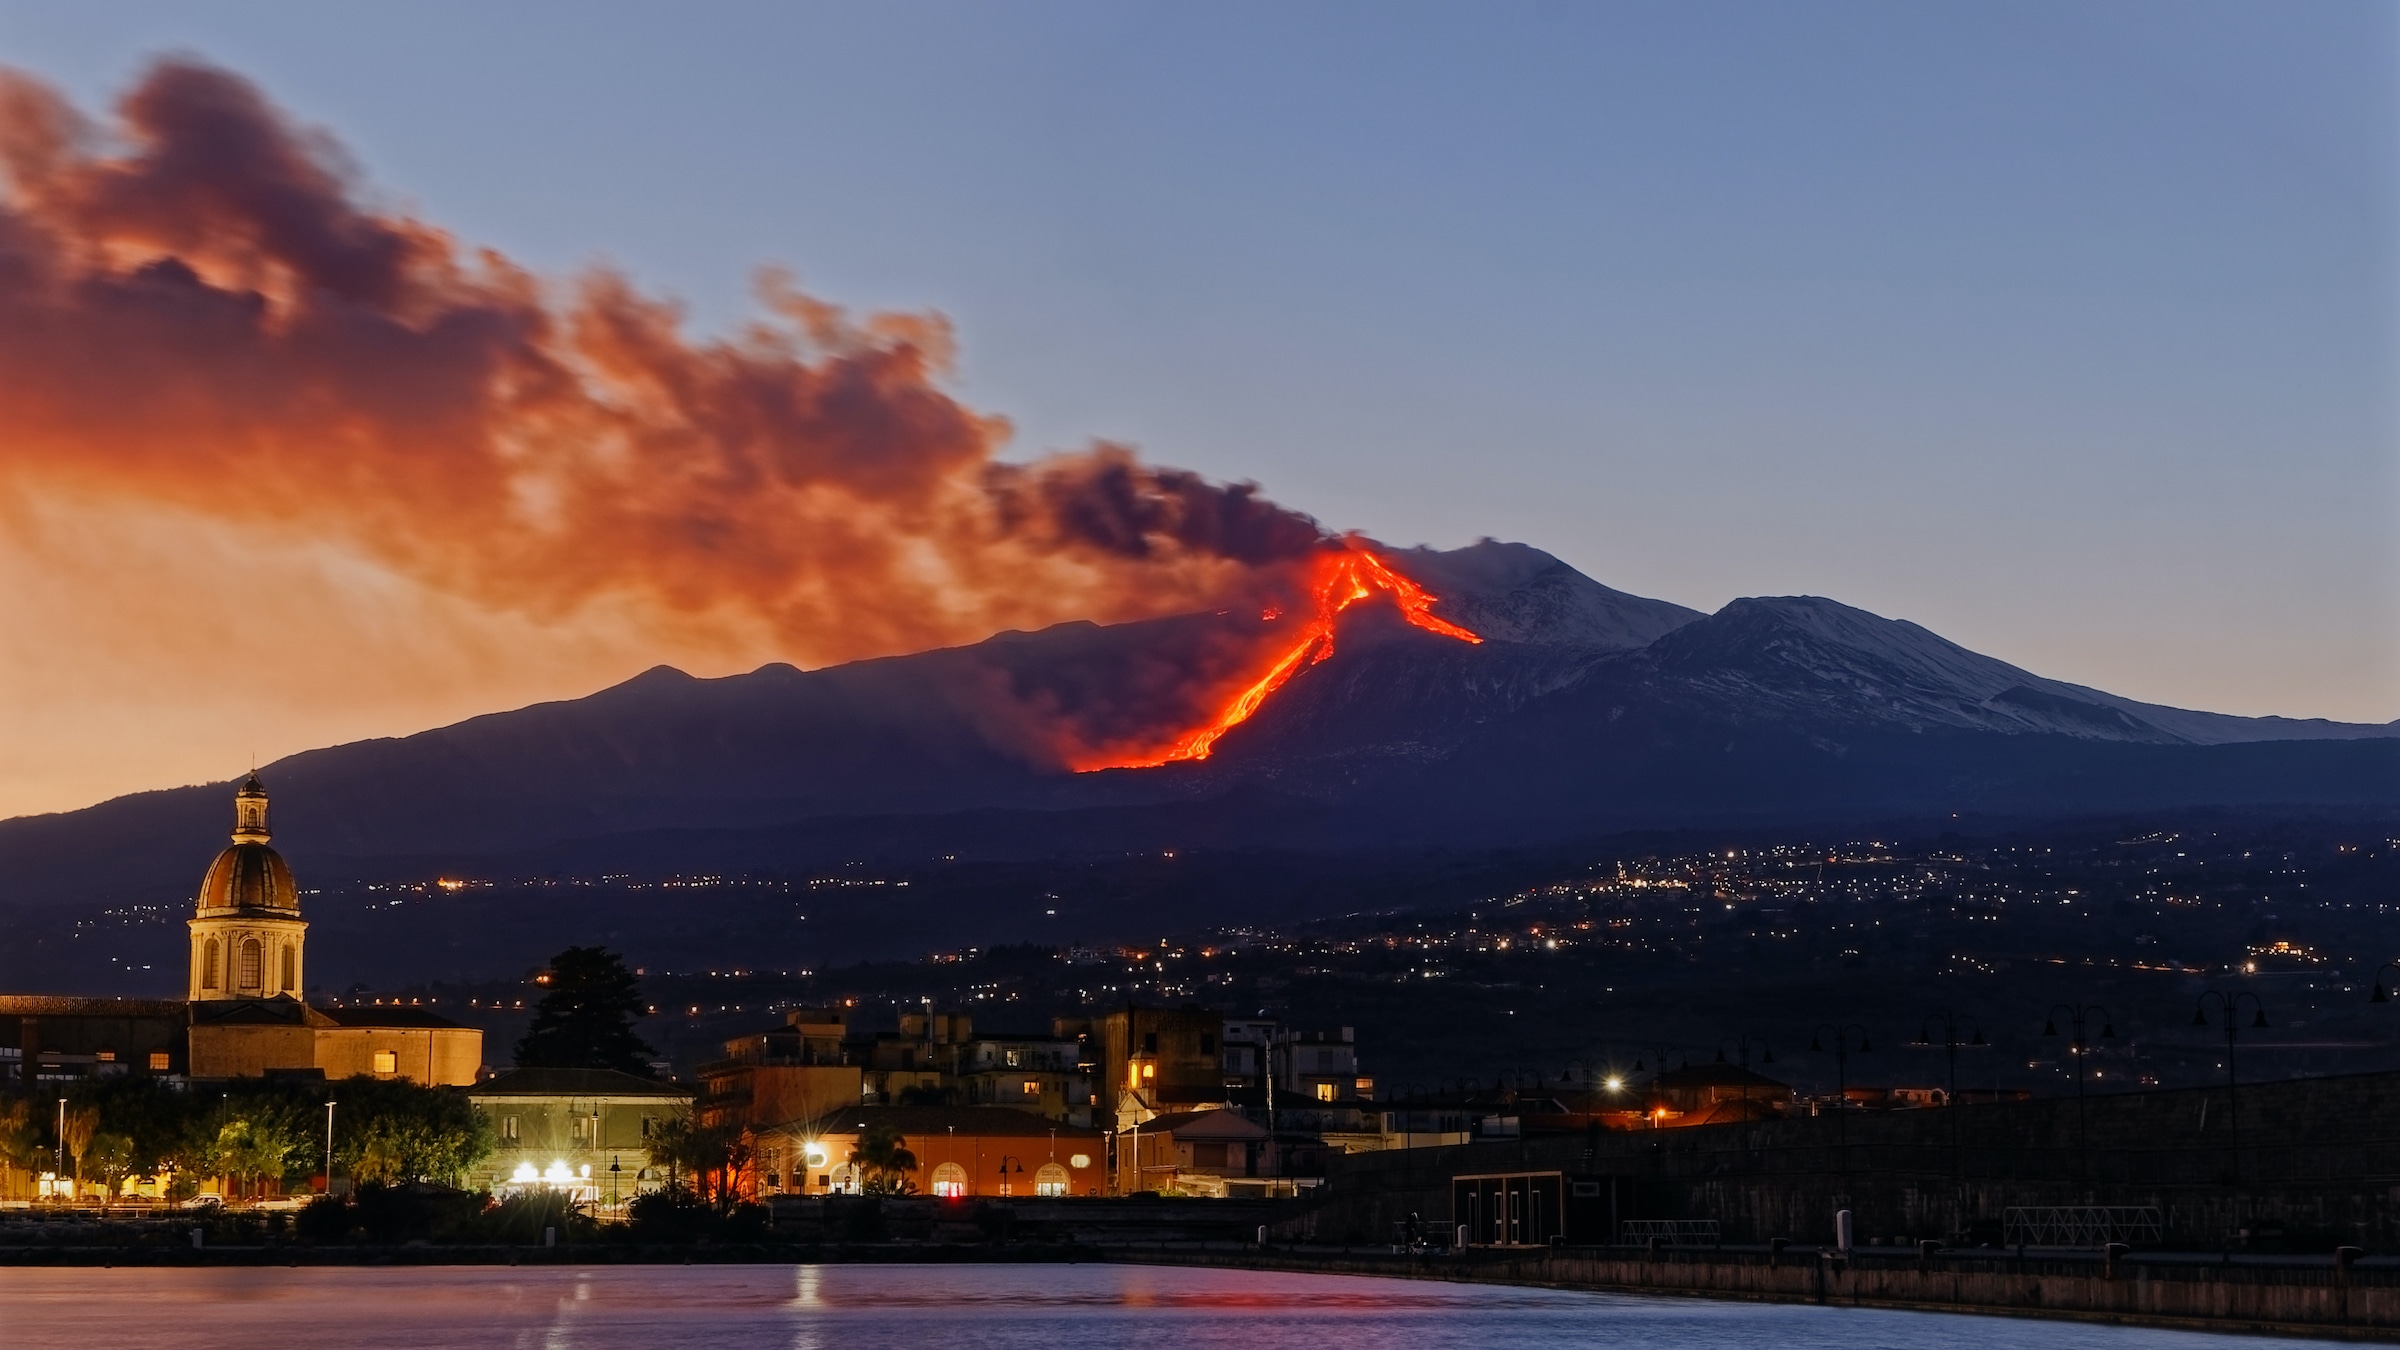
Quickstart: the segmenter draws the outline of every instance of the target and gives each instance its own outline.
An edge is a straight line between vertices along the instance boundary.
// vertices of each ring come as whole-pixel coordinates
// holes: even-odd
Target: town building
[[[551,1068],[514,1068],[500,1072],[469,1090],[469,1100],[490,1122],[497,1150],[470,1175],[470,1185],[500,1195],[527,1189],[555,1189],[594,1209],[615,1212],[637,1195],[663,1187],[673,1179],[671,1161],[652,1149],[664,1126],[690,1110],[692,1092],[676,1085],[614,1070]]]
[[[1176,1009],[1124,1008],[1093,1019],[1092,1033],[1099,1046],[1100,1101],[1113,1105],[1120,1131],[1148,1116],[1223,1104],[1228,1100],[1221,1048],[1224,1020],[1220,1012],[1191,1006]]]
[[[724,1041],[725,1058],[700,1066],[701,1091],[696,1108],[701,1124],[710,1127],[732,1126],[759,1129],[813,1119],[829,1109],[861,1101],[865,1074],[845,1045],[849,1013],[845,1008],[804,1008],[787,1013],[784,1025]]]
[[[1117,1182],[1120,1193],[1152,1192],[1221,1198],[1231,1195],[1266,1195],[1282,1171],[1276,1139],[1269,1130],[1230,1108],[1217,1108],[1155,1115],[1118,1135]]]
[[[878,1127],[895,1132],[915,1163],[904,1175],[912,1192],[948,1197],[1101,1196],[1107,1185],[1108,1137],[1100,1130],[1049,1121],[1028,1112],[995,1106],[908,1106],[862,1105],[829,1112],[816,1119],[769,1132],[760,1142],[762,1160],[770,1150],[784,1165],[772,1170],[761,1162],[760,1185],[764,1192],[813,1195],[862,1193],[875,1178],[855,1161],[862,1136]]]
[[[966,1104],[1002,1106],[1035,1114],[1045,1119],[1087,1127],[1092,1126],[1093,1080],[1084,1063],[1085,1042],[1077,1038],[1056,1037],[980,1038],[969,1042],[961,1063],[960,1080]]]

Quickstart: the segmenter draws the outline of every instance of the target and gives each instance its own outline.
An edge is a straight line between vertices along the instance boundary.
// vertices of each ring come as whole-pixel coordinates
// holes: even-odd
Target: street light
[[[1964,1180],[1960,1119],[1954,1109],[1960,1105],[1957,1075],[1957,1051],[1963,1044],[1971,1048],[1987,1047],[1987,1043],[1978,1024],[1971,1024],[1971,1038],[1962,1043],[1958,1037],[1959,1019],[1955,1013],[1944,1009],[1925,1018],[1918,1035],[1910,1044],[1919,1048],[1929,1048],[1935,1043],[1930,1034],[1930,1026],[1938,1022],[1946,1030],[1940,1044],[1945,1048],[1947,1059],[1947,1092],[1946,1109],[1952,1109],[1950,1119],[1953,1147],[1955,1181],[1963,1190]]]
[[[2239,1187],[2239,1165],[2238,1079],[2235,1062],[2235,1050],[2239,1027],[2238,1012],[2241,1002],[2247,999],[2255,1011],[2251,1029],[2267,1029],[2268,1025],[2259,996],[2249,991],[2228,992],[2214,989],[2202,992],[2198,1000],[2192,1026],[2205,1028],[2211,1025],[2209,1002],[2214,999],[2221,1015],[2226,1047],[2228,1082],[2228,1110],[2230,1145],[2229,1183]]]
[[[1003,1155],[998,1165],[999,1179],[999,1193],[1003,1198],[1013,1195],[1010,1180],[1011,1174],[1022,1175],[1024,1171],[1021,1162],[1012,1155]],[[1017,1164],[1012,1169],[1011,1163]]]
[[[1737,1038],[1721,1039],[1716,1051],[1715,1062],[1719,1064],[1727,1064],[1726,1044],[1735,1045],[1739,1068],[1744,1072],[1740,1084],[1740,1099],[1744,1105],[1743,1115],[1746,1123],[1748,1119],[1747,1100],[1749,1081],[1751,1038],[1745,1034]],[[1771,1065],[1775,1062],[1772,1049],[1761,1044],[1762,1063]]]
[[[1829,1024],[1820,1025],[1811,1042],[1810,1050],[1815,1053],[1824,1053],[1823,1041],[1829,1033],[1833,1041],[1837,1067],[1837,1145],[1840,1171],[1846,1184],[1848,1172],[1846,1137],[1847,1097],[1846,1064],[1851,1048],[1851,1034],[1856,1033],[1856,1050],[1860,1053],[1871,1053],[1871,1044],[1864,1028],[1857,1024]]]
[[[2087,1020],[2096,1015],[2102,1023],[2100,1039],[2114,1040],[2113,1021],[2104,1006],[2060,1003],[2054,1006],[2047,1015],[2043,1034],[2046,1038],[2060,1035],[2055,1021],[2062,1011],[2067,1014],[2072,1028],[2069,1049],[2074,1058],[2077,1095],[2078,1152],[2078,1186],[2088,1192],[2088,1139],[2085,1110],[2085,1062],[2091,1045],[2086,1035]]]
[[[325,1173],[326,1177],[325,1190],[328,1197],[334,1193],[334,1127],[336,1100],[329,1098],[326,1104],[326,1141],[325,1154],[326,1166]]]
[[[2400,971],[2400,962],[2387,961],[2376,970],[2369,1002],[2375,1004],[2383,1004],[2392,1001],[2382,978],[2385,971]]]

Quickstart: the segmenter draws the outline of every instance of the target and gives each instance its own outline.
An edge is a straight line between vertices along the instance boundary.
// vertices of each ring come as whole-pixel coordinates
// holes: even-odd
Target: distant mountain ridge
[[[1540,838],[1629,826],[1992,810],[2026,813],[2203,805],[2400,805],[2400,723],[2357,725],[2176,710],[2044,678],[1900,622],[1817,597],[1741,598],[1711,615],[1609,589],[1536,548],[1488,541],[1458,551],[1395,551],[1391,562],[1442,598],[1436,611],[1486,637],[1474,646],[1406,626],[1386,606],[1362,605],[1342,621],[1335,658],[1304,670],[1203,762],[1076,775],[1045,763],[1045,716],[1139,714],[1123,692],[1220,658],[1225,615],[1195,615],[1110,626],[1074,623],[952,648],[804,672],[784,664],[706,681],[663,666],[587,697],[487,715],[415,735],[312,750],[266,766],[280,841],[304,873],[538,856],[561,868],[646,831],[758,831],[845,818],[919,821],[896,835],[932,848],[962,813],[1017,812],[1025,845],[1077,851],[1079,823],[1138,819],[1150,838],[1213,799],[1307,802],[1330,847],[1491,837]],[[229,784],[138,794],[75,812],[0,821],[0,904],[187,890],[222,833]],[[1264,806],[1208,816],[1221,843],[1280,827]]]

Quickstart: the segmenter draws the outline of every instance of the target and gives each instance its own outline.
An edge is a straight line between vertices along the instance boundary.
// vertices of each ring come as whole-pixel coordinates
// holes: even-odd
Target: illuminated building
[[[519,1068],[502,1071],[469,1091],[470,1100],[491,1123],[497,1150],[471,1173],[468,1184],[503,1195],[536,1188],[563,1191],[577,1202],[612,1211],[639,1194],[664,1187],[669,1179],[669,1163],[650,1151],[659,1127],[687,1111],[693,1096],[686,1088],[613,1070],[546,1068]]]
[[[863,1088],[863,1070],[843,1043],[849,1017],[845,1008],[809,1008],[790,1011],[783,1025],[725,1041],[725,1058],[699,1067],[702,1090],[696,1109],[703,1126],[771,1127],[814,1118],[829,1108],[859,1102]]]
[[[1097,1196],[1106,1192],[1108,1139],[1100,1130],[1052,1122],[1027,1112],[992,1106],[864,1106],[836,1109],[814,1120],[773,1131],[760,1142],[791,1162],[775,1187],[768,1187],[762,1170],[761,1189],[806,1195],[859,1194],[877,1180],[867,1168],[853,1162],[862,1137],[878,1125],[895,1132],[914,1162],[902,1175],[910,1192],[951,1198]]]

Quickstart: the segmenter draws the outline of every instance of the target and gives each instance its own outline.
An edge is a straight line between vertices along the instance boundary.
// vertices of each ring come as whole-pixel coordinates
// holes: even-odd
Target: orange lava
[[[1301,668],[1328,659],[1334,652],[1336,618],[1349,607],[1381,591],[1390,594],[1403,617],[1415,627],[1470,643],[1482,643],[1481,636],[1429,613],[1439,598],[1395,571],[1369,551],[1355,544],[1339,552],[1329,552],[1316,563],[1312,616],[1293,643],[1207,723],[1177,739],[1163,751],[1147,756],[1078,766],[1080,772],[1106,768],[1154,767],[1173,762],[1208,758],[1218,738],[1250,717]],[[1269,609],[1261,618],[1272,620],[1281,612]]]

